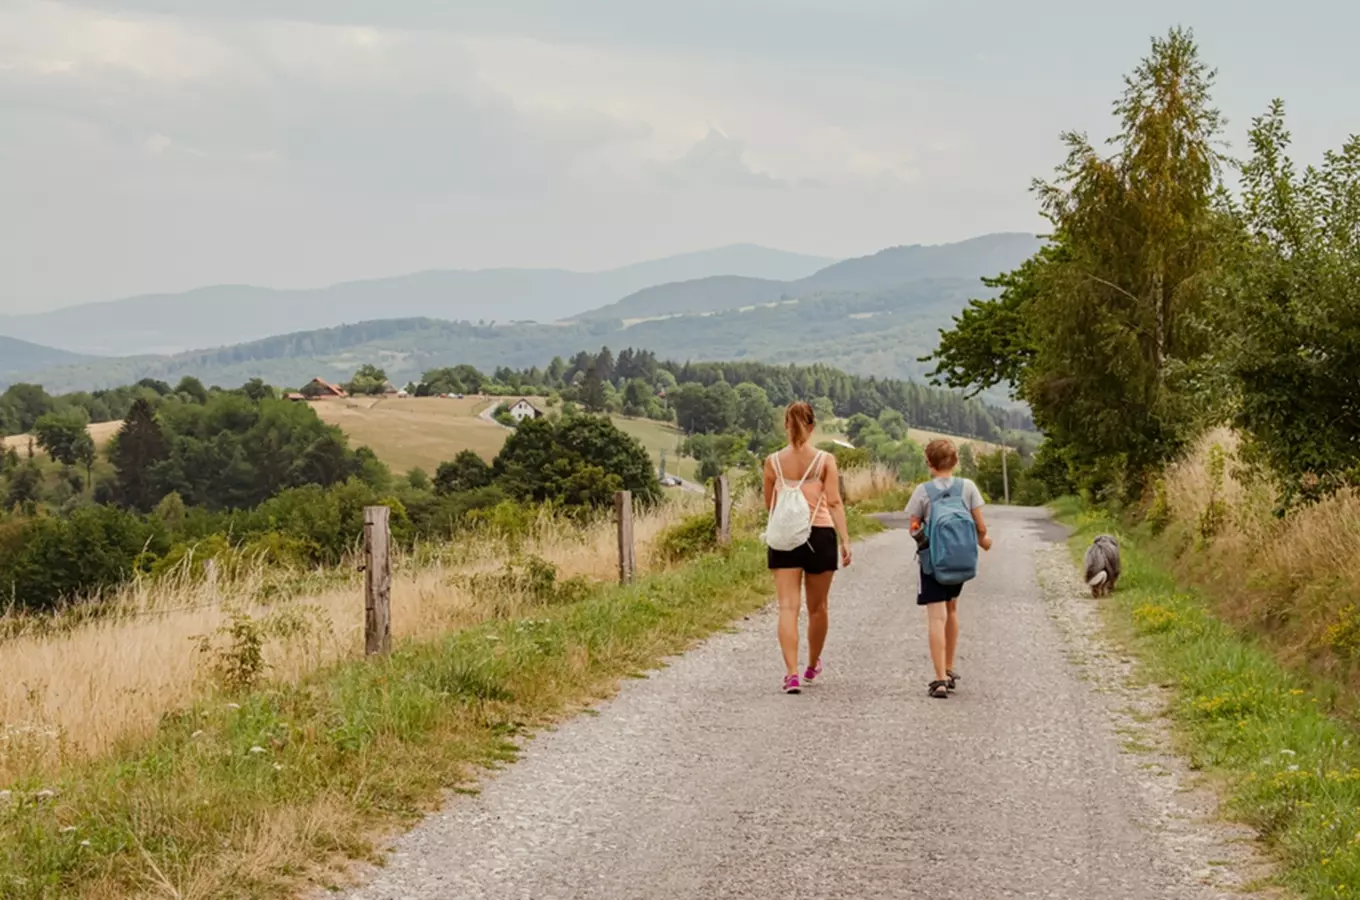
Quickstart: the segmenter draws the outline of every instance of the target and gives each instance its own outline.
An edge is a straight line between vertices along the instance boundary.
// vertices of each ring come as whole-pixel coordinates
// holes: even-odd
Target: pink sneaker
[[[822,665],[820,659],[813,665],[809,665],[806,669],[803,676],[803,681],[810,684],[822,674]]]
[[[787,694],[797,694],[801,692],[801,687],[798,675],[787,675],[783,681],[783,692]]]

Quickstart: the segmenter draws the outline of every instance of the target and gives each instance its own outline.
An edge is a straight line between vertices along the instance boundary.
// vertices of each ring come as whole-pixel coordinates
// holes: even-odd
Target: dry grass
[[[1247,477],[1237,460],[1235,436],[1225,430],[1207,435],[1187,459],[1167,472],[1161,488],[1164,512],[1154,499],[1153,518],[1161,517],[1182,575],[1211,590],[1222,616],[1267,637],[1288,663],[1306,664],[1360,688],[1360,549],[1360,495],[1350,491],[1318,504],[1294,510],[1282,519],[1274,515],[1275,493],[1269,484]]]
[[[107,422],[93,423],[87,426],[87,430],[93,439],[97,447],[103,447],[121,428],[124,423],[120,420]],[[26,434],[8,436],[2,439],[4,449],[13,448],[21,450],[26,449],[31,436]],[[36,439],[34,439],[36,448]]]
[[[875,500],[896,491],[901,490],[902,486],[895,471],[883,465],[875,464],[866,468],[859,468],[844,472],[844,481],[845,495],[843,499],[848,503],[860,503]]]
[[[233,581],[221,585],[177,579],[136,583],[110,600],[111,614],[80,620],[0,618],[0,670],[0,784],[6,784],[22,771],[47,771],[69,760],[101,755],[123,740],[149,736],[167,712],[187,707],[213,690],[194,637],[215,633],[237,610],[293,626],[289,637],[269,641],[264,650],[270,679],[291,682],[327,663],[362,653],[363,601],[361,578],[352,567],[329,573],[295,573],[288,581],[291,597],[264,607],[260,598],[280,582],[279,573],[252,568]],[[398,562],[392,592],[394,638],[427,639],[505,614],[515,598],[476,596],[465,582],[469,574],[498,571],[513,551],[504,538],[486,533]],[[612,522],[602,521],[586,527],[569,527],[544,517],[515,548],[557,565],[560,577],[607,581],[617,577],[616,535]],[[639,517],[634,525],[640,566],[652,559],[651,546],[663,529],[708,506],[705,498],[675,495],[656,511]]]
[[[460,450],[472,449],[489,462],[499,452],[510,432],[479,417],[478,412],[488,403],[477,398],[447,399],[422,397],[400,399],[358,398],[314,402],[312,406],[323,420],[339,427],[350,437],[352,445],[368,445],[395,473],[405,473],[417,467],[432,475],[440,463],[452,459]]]
[[[909,438],[917,443],[923,448],[932,440],[943,438],[953,441],[960,448],[966,444],[972,445],[975,455],[989,455],[998,451],[999,446],[993,443],[944,433],[914,428],[910,428],[908,432]]]

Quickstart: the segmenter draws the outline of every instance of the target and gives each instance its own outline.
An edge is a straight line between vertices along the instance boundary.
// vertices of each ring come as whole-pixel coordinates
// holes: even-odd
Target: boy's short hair
[[[924,450],[929,467],[937,471],[950,470],[957,467],[959,460],[957,448],[951,440],[939,438],[929,442]]]

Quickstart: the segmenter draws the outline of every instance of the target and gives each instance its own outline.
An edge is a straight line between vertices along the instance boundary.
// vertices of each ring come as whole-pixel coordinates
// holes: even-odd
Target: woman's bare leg
[[[799,643],[798,622],[801,605],[803,573],[801,569],[776,569],[774,576],[779,611],[778,630],[778,637],[786,667],[786,675],[798,675],[798,653]]]
[[[946,681],[946,662],[947,644],[946,629],[948,617],[947,603],[937,602],[926,605],[928,624],[930,654],[935,672],[935,681]]]
[[[828,602],[829,593],[835,572],[828,572],[820,574],[809,574],[805,576],[806,597],[809,621],[808,628],[809,666],[815,666],[821,656],[825,643],[829,627]]]
[[[947,671],[953,671],[959,633],[959,623],[957,605],[957,599],[953,599],[944,604],[947,608],[947,619],[945,627],[945,662]]]

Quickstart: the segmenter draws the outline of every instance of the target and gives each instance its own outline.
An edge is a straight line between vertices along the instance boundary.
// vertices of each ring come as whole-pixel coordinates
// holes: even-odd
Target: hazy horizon
[[[300,288],[435,269],[558,268],[587,272],[738,243],[831,258],[853,258],[895,245],[947,243],[993,232],[1044,232],[1028,184],[1060,162],[1063,129],[1108,134],[1110,105],[1153,36],[1178,23],[1194,27],[1206,62],[1220,70],[1216,98],[1227,117],[1230,149],[1241,152],[1248,121],[1278,95],[1286,100],[1299,164],[1313,163],[1359,128],[1360,60],[1346,45],[1360,25],[1360,10],[1333,1],[1278,6],[1250,0],[1225,11],[1160,0],[1113,12],[1059,0],[1020,7],[994,0],[945,4],[904,0],[583,0],[567,9],[546,0],[504,0],[498,4],[414,0],[9,0],[0,13],[0,313],[19,313],[218,284]]]

